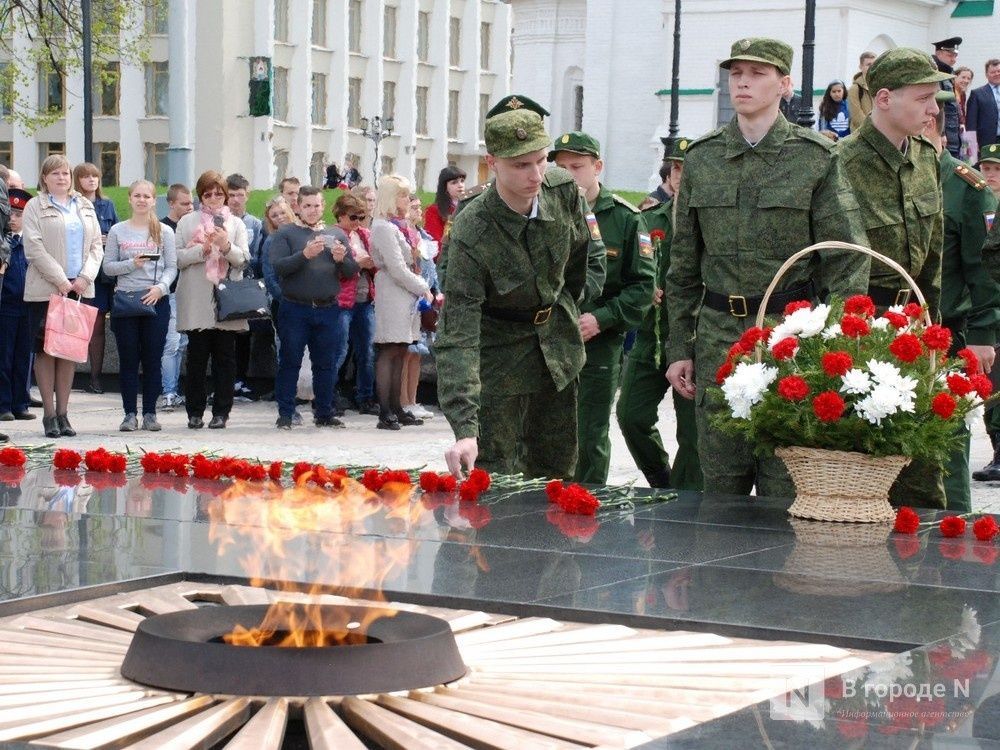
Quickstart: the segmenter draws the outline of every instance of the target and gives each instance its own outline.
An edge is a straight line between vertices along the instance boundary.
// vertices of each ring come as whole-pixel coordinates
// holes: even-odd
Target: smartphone
[[[148,259],[157,260],[161,257],[160,253],[139,253],[136,257],[143,259]]]
[[[221,216],[217,215],[213,217],[213,222],[216,227],[220,228],[224,228],[225,224],[225,219]]]

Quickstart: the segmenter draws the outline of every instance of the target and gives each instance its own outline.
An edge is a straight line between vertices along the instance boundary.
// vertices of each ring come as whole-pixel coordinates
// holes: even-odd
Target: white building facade
[[[553,132],[581,128],[600,140],[607,166],[603,181],[616,189],[647,189],[658,168],[663,150],[660,138],[668,136],[671,68],[673,54],[674,0],[637,0],[627,3],[610,0],[513,0],[513,90],[529,95],[551,111]],[[969,66],[975,73],[974,88],[985,83],[984,62],[1000,56],[1000,6],[984,0],[817,0],[814,78],[814,108],[832,79],[851,80],[858,67],[858,56],[867,49],[877,53],[905,45],[932,52],[932,41],[954,36],[964,37],[957,64]],[[766,36],[779,38],[792,45],[796,52],[792,75],[798,89],[804,28],[805,0],[682,0],[679,124],[679,135],[696,137],[729,120],[728,80],[720,75],[719,62],[728,57],[731,43],[743,37]]]
[[[481,158],[483,117],[491,104],[510,91],[510,6],[494,0],[161,0],[160,8],[147,11],[142,27],[148,36],[149,61],[119,60],[117,82],[95,86],[94,152],[107,184],[127,184],[145,176],[162,185],[173,181],[191,184],[204,169],[243,173],[255,188],[270,188],[285,176],[296,176],[305,183],[321,184],[326,164],[354,160],[365,182],[373,182],[375,172],[398,172],[425,189],[434,189],[438,171],[451,162],[466,170],[472,182],[486,174]],[[31,134],[0,115],[0,163],[11,164],[32,184],[41,160],[51,152],[64,152],[73,164],[83,160],[82,75],[63,82],[33,78],[17,98],[28,107],[62,106],[63,118]],[[269,58],[272,68],[272,115],[249,116],[250,59]],[[393,117],[393,133],[380,143],[376,165],[374,142],[361,133],[362,118]],[[15,51],[29,44],[25,34],[15,31]]]

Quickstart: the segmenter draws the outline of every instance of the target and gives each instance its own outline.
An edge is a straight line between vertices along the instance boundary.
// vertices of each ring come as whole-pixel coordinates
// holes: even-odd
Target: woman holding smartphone
[[[155,213],[155,187],[148,180],[139,180],[129,187],[129,199],[132,215],[129,220],[115,224],[108,235],[103,264],[104,273],[116,280],[116,293],[141,293],[141,303],[151,307],[153,314],[129,314],[127,310],[116,310],[112,302],[111,325],[116,337],[119,358],[121,394],[125,415],[119,429],[125,433],[138,430],[137,407],[140,363],[142,370],[142,429],[158,432],[161,428],[156,416],[156,403],[161,387],[161,362],[170,316],[168,297],[170,286],[177,274],[174,233],[168,226],[161,224]]]
[[[210,429],[225,429],[233,402],[236,364],[235,359],[236,333],[248,330],[247,320],[218,322],[213,292],[217,283],[229,274],[235,279],[242,279],[242,270],[249,262],[248,236],[244,222],[232,215],[226,205],[228,193],[225,179],[218,171],[208,170],[197,179],[195,191],[200,203],[200,210],[191,212],[180,219],[176,231],[177,261],[179,279],[176,291],[177,311],[177,330],[188,333],[187,367],[185,385],[185,403],[190,430],[204,427],[203,417],[207,402],[207,372],[211,361],[214,392]]]

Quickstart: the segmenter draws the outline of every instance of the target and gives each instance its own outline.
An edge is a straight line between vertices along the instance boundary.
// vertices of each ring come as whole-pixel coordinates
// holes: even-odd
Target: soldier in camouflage
[[[881,54],[868,70],[867,78],[874,102],[872,113],[858,131],[838,143],[837,151],[860,205],[869,247],[899,263],[913,277],[928,302],[932,318],[937,320],[940,312],[943,239],[943,218],[939,158],[935,146],[919,134],[940,110],[935,98],[941,82],[954,76],[939,71],[928,55],[916,49],[898,48]],[[901,473],[889,494],[891,503],[935,507],[946,507],[942,470],[921,462],[912,462]],[[886,307],[907,301],[909,290],[894,270],[877,262],[871,269],[869,294],[878,306]]]
[[[585,218],[585,203],[570,175],[560,168],[545,172],[549,139],[538,113],[520,108],[488,118],[485,129],[487,162],[496,180],[456,216],[450,232],[443,304],[436,343],[439,402],[457,438],[445,456],[450,471],[458,477],[477,463],[486,470],[504,473],[523,472],[530,477],[569,477],[575,468],[577,379],[586,355],[578,327],[579,307],[587,283],[590,228]]]
[[[674,235],[665,291],[669,324],[667,379],[682,396],[695,400],[704,491],[747,495],[755,485],[760,495],[792,496],[795,492],[784,466],[775,456],[758,457],[747,441],[724,434],[711,424],[710,415],[719,406],[707,403],[707,392],[732,343],[753,323],[764,291],[783,262],[794,252],[822,240],[860,241],[864,237],[858,208],[829,140],[813,131],[792,124],[779,115],[779,100],[788,83],[793,51],[786,43],[771,39],[744,39],[733,44],[731,56],[720,65],[729,71],[730,92],[736,116],[726,125],[689,145],[675,215]],[[867,289],[870,264],[866,255],[834,251],[814,254],[789,269],[765,311],[778,316],[789,301],[817,298],[830,292],[845,296]]]
[[[616,415],[626,446],[651,487],[702,490],[702,473],[697,450],[698,442],[694,403],[670,388],[665,376],[667,366],[666,347],[669,328],[663,297],[663,287],[669,263],[673,224],[674,199],[668,198],[665,202],[656,204],[643,211],[642,218],[654,248],[657,265],[654,304],[643,320],[624,369]],[[672,391],[678,448],[672,467],[656,425],[658,407],[668,390]],[[672,194],[676,195],[679,189],[685,156],[690,139],[678,138],[665,162],[670,165],[668,179]]]
[[[586,133],[575,131],[557,137],[548,158],[571,173],[593,212],[586,219],[600,235],[606,247],[607,269],[605,282],[600,297],[581,305],[580,332],[586,345],[586,363],[580,375],[578,402],[578,459],[574,481],[605,485],[610,464],[610,440],[609,435],[611,412],[618,386],[625,333],[639,326],[652,304],[656,264],[654,250],[648,234],[643,229],[638,209],[600,184],[599,178],[604,166],[598,141]]]

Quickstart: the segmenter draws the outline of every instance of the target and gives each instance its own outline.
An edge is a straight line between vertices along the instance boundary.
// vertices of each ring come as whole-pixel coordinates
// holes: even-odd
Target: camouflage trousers
[[[606,483],[610,464],[611,447],[609,433],[612,407],[620,379],[624,334],[610,331],[598,335],[586,343],[586,362],[579,377],[578,422],[578,458],[574,479],[578,482],[602,485]]]
[[[577,385],[575,381],[558,392],[552,380],[547,378],[543,388],[535,393],[506,396],[491,395],[484,389],[481,399],[480,416],[479,454],[476,465],[490,472],[505,474],[521,473],[530,478],[570,478],[573,474],[577,456]]]

